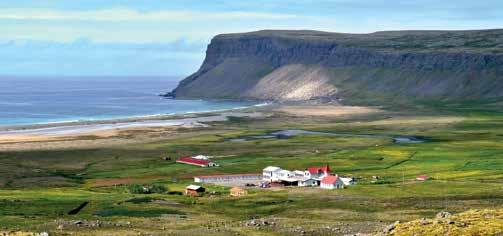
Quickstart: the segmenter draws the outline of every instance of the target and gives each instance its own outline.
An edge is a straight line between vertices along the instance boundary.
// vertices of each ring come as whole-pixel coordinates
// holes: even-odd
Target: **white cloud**
[[[38,9],[0,9],[0,19],[7,20],[66,20],[89,21],[171,21],[215,20],[225,20],[248,19],[263,19],[280,20],[297,18],[297,16],[292,14],[287,14],[259,12],[236,11],[224,12],[211,12],[189,11],[174,11],[170,10],[152,11],[145,12],[124,8],[117,8],[113,9],[109,9],[85,11],[66,10]]]

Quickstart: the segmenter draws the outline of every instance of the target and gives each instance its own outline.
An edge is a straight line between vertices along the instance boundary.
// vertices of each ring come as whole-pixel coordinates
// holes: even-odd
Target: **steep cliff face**
[[[208,47],[205,61],[198,71],[181,82],[173,92],[177,98],[255,99],[266,100],[304,100],[322,97],[340,97],[351,99],[361,96],[387,95],[392,96],[438,97],[455,99],[496,97],[503,96],[503,30],[487,30],[483,31],[413,31],[379,32],[371,34],[345,34],[308,31],[263,31],[240,34],[217,35]]]

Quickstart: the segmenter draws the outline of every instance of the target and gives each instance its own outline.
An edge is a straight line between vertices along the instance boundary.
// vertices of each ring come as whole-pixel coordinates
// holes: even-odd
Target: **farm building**
[[[344,184],[340,178],[336,175],[327,175],[329,176],[325,176],[320,182],[320,187],[324,189],[340,189],[344,188]]]
[[[269,166],[263,169],[263,180],[266,181],[272,182],[276,181],[280,181],[279,180],[277,173],[282,170],[281,168],[273,166]]]
[[[420,175],[416,177],[416,180],[419,181],[425,181],[429,179],[430,179],[430,177],[426,175]]]
[[[310,178],[312,178],[320,180],[324,177],[328,175],[330,172],[330,168],[327,164],[326,166],[320,167],[310,167],[306,169],[305,173],[305,177]]]
[[[295,181],[298,179],[296,178],[295,177],[295,173],[293,171],[283,170],[283,169],[274,173],[276,174],[276,175],[279,180],[284,181]]]
[[[356,183],[354,178],[350,177],[339,177],[346,187],[347,186],[354,185]]]
[[[181,157],[175,162],[185,164],[198,166],[203,167],[217,167],[218,165],[217,163],[207,160],[197,159],[190,157]]]
[[[202,193],[205,192],[205,188],[197,185],[188,185],[185,190],[185,194],[189,196],[198,196]]]
[[[248,191],[242,188],[238,187],[233,187],[230,191],[230,196],[234,197],[238,197],[245,196],[248,194]]]
[[[269,166],[263,169],[263,173],[262,177],[263,181],[272,184],[269,186],[319,186],[326,189],[337,189],[344,188],[344,186],[355,185],[355,178],[346,178],[340,177],[336,175],[330,175],[330,167],[327,165],[320,167],[310,167],[303,171],[296,170],[292,171],[282,169],[279,167]]]
[[[252,182],[257,182],[261,180],[262,176],[259,174],[234,174],[230,175],[217,175],[195,176],[194,178],[194,182],[199,183],[224,183],[247,182],[247,181]]]
[[[302,178],[304,179],[299,179],[298,184],[298,186],[303,186],[310,187],[317,186],[319,185],[319,181],[311,178]]]

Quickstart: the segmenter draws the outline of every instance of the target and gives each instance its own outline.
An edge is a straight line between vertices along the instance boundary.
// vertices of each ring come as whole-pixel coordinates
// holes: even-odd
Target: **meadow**
[[[441,106],[423,102],[410,107],[386,107],[382,113],[340,117],[320,117],[296,116],[274,111],[266,118],[233,118],[226,122],[215,122],[208,128],[184,129],[181,135],[152,142],[89,149],[14,151],[0,152],[0,231],[48,232],[52,235],[66,234],[81,235],[97,234],[118,235],[288,235],[301,233],[319,235],[340,235],[359,232],[368,233],[380,232],[385,226],[395,221],[408,221],[424,217],[431,217],[443,210],[456,213],[468,210],[501,207],[503,201],[503,113],[500,109],[501,101],[446,103]],[[316,188],[251,189],[248,196],[237,198],[228,197],[230,188],[205,184],[207,194],[196,198],[180,195],[186,185],[190,184],[194,175],[242,173],[260,173],[265,166],[273,165],[288,169],[302,169],[329,163],[333,173],[356,177],[357,184],[342,190],[323,190]],[[298,136],[288,139],[270,139],[230,142],[229,138],[267,133],[285,129],[294,129],[357,134],[408,135],[425,137],[426,143],[399,144],[387,137],[344,137],[313,135]],[[201,168],[174,163],[176,156],[210,154],[222,166],[217,168]],[[166,193],[144,194],[130,194],[127,188],[131,184],[160,184],[168,189]],[[89,202],[81,211],[73,215],[67,214],[84,202]],[[259,226],[246,224],[253,219],[269,222]],[[417,175],[429,175],[431,179],[423,182],[415,181]],[[162,160],[167,155],[174,158],[170,161]],[[380,176],[379,182],[372,181],[374,176]]]

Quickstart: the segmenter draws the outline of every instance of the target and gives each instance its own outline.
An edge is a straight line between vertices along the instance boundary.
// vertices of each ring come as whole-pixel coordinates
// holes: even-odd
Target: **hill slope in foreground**
[[[389,234],[398,235],[496,235],[501,233],[503,226],[503,209],[487,209],[483,210],[472,210],[454,215],[450,215],[450,213],[444,212],[439,213],[435,219],[422,219],[405,223],[393,225],[389,230]]]
[[[367,34],[348,34],[311,31],[277,31],[271,30],[246,33],[217,35],[210,43],[204,63],[198,71],[182,81],[172,94],[178,98],[249,99],[286,101],[320,98],[342,98],[352,100],[380,97],[387,98],[412,96],[423,98],[474,99],[498,97],[503,96],[503,30],[453,31],[392,31]]]

